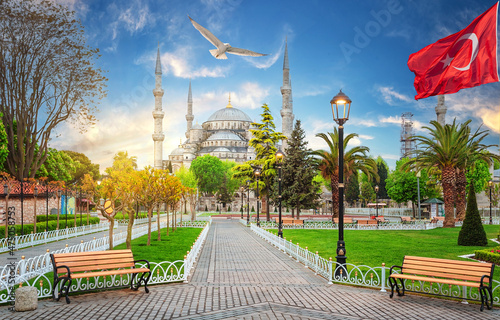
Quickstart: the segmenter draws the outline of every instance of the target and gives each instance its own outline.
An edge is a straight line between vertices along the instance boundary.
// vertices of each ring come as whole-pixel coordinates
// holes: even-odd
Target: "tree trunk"
[[[160,214],[159,205],[157,205],[157,231],[158,235],[157,237],[157,241],[161,241],[161,236],[160,219]]]
[[[445,205],[445,221],[444,219],[443,227],[447,228],[456,226],[455,225],[454,209],[455,189],[454,182],[455,178],[455,174],[452,167],[445,167],[442,172],[442,181],[443,193]]]
[[[167,221],[166,234],[168,237],[169,235],[170,219],[168,204],[165,204],[165,208]]]
[[[300,204],[298,201],[296,205],[297,207],[297,216],[296,214],[297,219],[300,219]]]
[[[127,228],[127,232],[126,243],[127,249],[131,249],[132,232],[134,223],[135,216],[135,212],[131,216],[130,212],[131,212],[130,210],[128,215],[129,217]]]
[[[148,233],[147,246],[150,246],[151,242],[151,234],[152,222],[152,218],[153,206],[152,206],[148,208]]]
[[[4,209],[5,215],[5,239],[7,239],[9,238],[8,233],[9,226],[8,221],[9,223],[9,218],[8,211],[9,213],[8,200],[9,196],[8,194],[5,198],[5,211]],[[14,218],[13,216],[12,218]]]
[[[113,248],[113,239],[114,221],[114,217],[110,219],[109,220],[110,224],[109,229],[109,250],[112,250]]]
[[[292,212],[292,218],[295,218],[295,208],[292,208],[291,214]]]
[[[59,196],[58,198],[58,204],[57,219],[57,224],[56,228],[57,230],[59,229],[59,225],[60,211],[60,204],[61,200],[60,202],[61,198]]]
[[[465,219],[466,211],[466,175],[464,170],[458,170],[457,173],[455,184],[456,187],[455,194],[456,216],[457,220],[462,221]]]

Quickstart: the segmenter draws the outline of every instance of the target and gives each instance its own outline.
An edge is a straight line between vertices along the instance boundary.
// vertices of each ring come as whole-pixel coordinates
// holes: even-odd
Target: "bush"
[[[482,224],[480,215],[478,210],[475,192],[474,188],[474,184],[471,183],[469,188],[466,213],[462,228],[459,233],[458,240],[458,245],[467,246],[486,246],[488,242],[487,240],[486,233]]]
[[[34,229],[34,224],[24,224],[23,228],[24,230],[24,234],[30,234]],[[57,226],[57,221],[51,220],[49,218],[48,227],[48,231],[56,230]],[[46,225],[46,221],[37,223],[37,229],[38,233],[45,231]],[[63,229],[66,228],[66,222],[65,215],[61,215],[59,226],[59,229]],[[68,228],[74,227],[74,215],[68,215]],[[98,224],[100,221],[100,219],[96,217],[90,217],[90,224]],[[0,238],[5,238],[5,226],[0,226]],[[21,225],[16,223],[15,227],[17,235],[21,235]],[[82,215],[82,220],[83,226],[87,224],[86,216]],[[81,218],[77,217],[77,226],[80,226],[80,219]]]
[[[476,250],[475,252],[475,256],[474,258],[478,260],[485,261],[496,264],[496,265],[500,265],[500,246],[497,247],[492,249]]]

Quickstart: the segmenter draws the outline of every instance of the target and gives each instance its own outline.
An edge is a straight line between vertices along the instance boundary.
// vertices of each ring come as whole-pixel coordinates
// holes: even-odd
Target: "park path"
[[[22,313],[10,313],[6,307],[0,307],[0,319],[204,319],[392,319],[500,319],[500,309],[479,311],[479,305],[464,305],[459,302],[412,295],[390,299],[388,294],[375,290],[339,285],[328,285],[325,280],[254,235],[250,230],[235,222],[214,220],[195,270],[188,283],[152,286],[148,295],[142,291],[118,290],[87,294],[73,297],[70,304],[48,300],[40,301],[37,311]]]

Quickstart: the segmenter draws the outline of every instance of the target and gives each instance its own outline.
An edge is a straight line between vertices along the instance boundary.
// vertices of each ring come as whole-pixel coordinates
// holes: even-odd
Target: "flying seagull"
[[[228,43],[223,43],[208,30],[197,23],[192,18],[188,16],[190,20],[193,25],[208,41],[214,45],[217,49],[208,50],[214,57],[218,59],[227,59],[226,52],[237,55],[246,56],[265,56],[268,54],[263,54],[251,51],[246,49],[242,49],[233,47]]]

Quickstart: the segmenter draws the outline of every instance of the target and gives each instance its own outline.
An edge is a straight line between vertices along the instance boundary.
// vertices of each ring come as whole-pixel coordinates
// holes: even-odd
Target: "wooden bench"
[[[299,219],[289,218],[282,218],[282,224],[285,225],[303,225],[303,220]],[[275,220],[278,225],[279,222],[279,218],[274,218],[277,220]]]
[[[379,217],[375,217],[375,221],[376,220],[378,221],[380,225],[386,225],[390,223],[388,219],[387,221],[384,217],[385,216],[377,216]]]
[[[437,223],[438,221],[442,221],[444,222],[445,217],[433,217],[431,221],[431,223]]]
[[[401,218],[401,223],[404,224],[412,224],[416,222],[411,218],[413,217],[407,216],[403,216],[399,217]]]
[[[117,250],[69,253],[50,254],[51,260],[53,265],[54,283],[52,297],[58,301],[60,297],[58,293],[56,298],[55,293],[57,286],[61,281],[61,293],[65,296],[67,304],[71,303],[68,297],[72,280],[76,279],[96,277],[103,277],[117,275],[132,274],[130,285],[130,289],[137,290],[143,282],[145,291],[148,294],[149,290],[147,284],[151,275],[149,262],[146,260],[134,260],[133,255],[131,250],[127,249],[125,250]],[[145,262],[148,268],[135,268],[136,262]],[[141,272],[140,278],[134,284],[135,277]]]
[[[492,289],[492,280],[494,269],[494,264],[469,261],[463,261],[442,259],[410,256],[404,256],[403,266],[391,266],[390,272],[389,282],[391,286],[391,292],[390,297],[393,298],[395,288],[399,296],[403,296],[405,292],[404,280],[419,281],[433,283],[441,283],[449,286],[451,292],[451,285],[479,288],[481,300],[481,306],[480,310],[483,311],[485,305],[491,310],[493,302]],[[393,273],[394,268],[400,268],[400,273]],[[426,293],[433,294],[431,290],[424,292],[423,291],[418,293]],[[401,286],[398,285],[397,279],[399,279]],[[418,287],[423,288],[423,284]]]
[[[357,223],[359,225],[378,225],[379,221],[375,219],[371,219],[369,220],[358,220]]]
[[[352,218],[345,218],[344,216],[344,224],[351,224],[349,225],[355,224],[355,223]],[[339,222],[339,218],[333,218],[333,220],[332,220],[334,224],[338,224]]]

